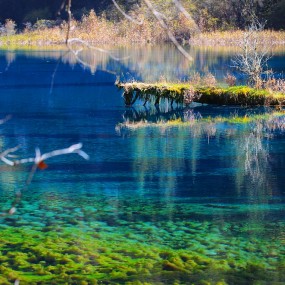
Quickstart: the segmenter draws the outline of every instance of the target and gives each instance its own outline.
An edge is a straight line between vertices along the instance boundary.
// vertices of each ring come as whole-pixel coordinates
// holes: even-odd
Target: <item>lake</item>
[[[22,198],[17,200],[15,214],[0,217],[0,284],[74,284],[194,284],[200,285],[253,284],[285,284],[285,114],[283,110],[264,107],[235,107],[196,105],[171,107],[166,104],[156,107],[139,102],[132,108],[125,108],[121,94],[114,85],[117,75],[123,80],[155,81],[160,79],[175,80],[186,80],[196,72],[204,74],[211,72],[221,81],[228,72],[233,72],[241,83],[245,79],[231,68],[231,59],[237,51],[225,49],[190,49],[195,61],[189,62],[172,46],[159,47],[150,45],[142,48],[137,47],[113,50],[111,54],[122,59],[114,60],[109,55],[85,51],[80,56],[81,64],[73,54],[62,51],[0,51],[0,118],[11,117],[0,126],[2,150],[20,145],[20,149],[10,159],[33,157],[37,147],[44,153],[80,142],[91,158],[87,161],[74,154],[55,157],[46,161],[48,168],[36,172],[30,185],[24,187],[33,165],[25,164],[13,167],[0,163],[0,208],[3,213],[11,208],[17,192],[22,190]],[[277,76],[282,77],[285,69],[285,52],[280,51],[268,62]]]

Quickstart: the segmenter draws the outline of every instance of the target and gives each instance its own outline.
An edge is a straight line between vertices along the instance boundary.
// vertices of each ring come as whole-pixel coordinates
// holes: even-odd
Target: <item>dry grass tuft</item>
[[[217,31],[208,33],[208,32],[198,34],[191,39],[191,44],[201,46],[239,46],[243,39],[244,35],[244,31],[240,30],[234,31]],[[284,45],[285,43],[285,32],[283,31],[264,30],[259,32],[258,33],[258,38],[261,43],[271,46]]]

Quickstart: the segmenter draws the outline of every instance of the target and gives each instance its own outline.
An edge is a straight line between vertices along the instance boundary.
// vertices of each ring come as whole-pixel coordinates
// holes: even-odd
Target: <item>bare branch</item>
[[[113,56],[110,51],[100,48],[95,47],[91,45],[87,42],[78,38],[71,38],[73,39],[69,39],[68,42],[67,46],[70,52],[72,52],[78,62],[83,66],[89,68],[91,71],[94,67],[93,66],[80,58],[79,55],[84,49],[83,47],[85,46],[86,48],[104,53],[108,55],[111,58],[116,61],[128,59],[129,57],[130,56],[120,58]],[[73,44],[80,44],[84,46],[82,47],[80,47],[76,49],[74,49]],[[105,69],[103,70],[105,71],[112,74],[116,74],[115,72]]]
[[[193,19],[192,17],[187,11],[184,7],[179,1],[180,0],[172,0],[175,5],[183,14],[191,23],[193,23],[197,31],[198,29],[199,31],[199,28],[196,23]]]
[[[79,38],[69,38],[71,21],[72,16],[71,11],[71,0],[67,0],[66,8],[68,13],[68,24],[66,38],[66,44],[69,50],[73,53],[76,58],[83,66],[87,66],[88,68],[92,68],[90,65],[81,59],[80,60],[79,54],[83,49],[83,47],[93,50],[108,54],[112,59],[117,61],[125,59],[129,57],[120,58],[113,56],[110,51],[90,45],[88,42],[83,40]],[[190,55],[179,43],[171,31],[166,23],[167,19],[166,16],[156,10],[153,6],[149,0],[143,0],[158,21],[161,27],[163,27],[167,33],[169,38],[180,52],[189,60],[192,61],[193,59]],[[130,16],[123,11],[116,1],[117,0],[111,0],[115,6],[123,15],[128,20],[140,25],[144,22],[143,21],[139,21]],[[194,22],[190,15],[180,3],[178,0],[173,0],[174,3],[178,8],[185,16],[189,21]],[[79,45],[83,46],[76,49],[74,45]]]
[[[54,86],[55,77],[58,69],[63,57],[69,52],[67,51],[64,55],[60,55],[59,59],[58,60],[55,68],[53,73],[51,77],[50,92],[50,94],[52,94]]]
[[[12,215],[17,211],[16,207],[19,203],[22,197],[22,193],[30,184],[32,180],[37,169],[39,168],[43,169],[47,167],[45,160],[56,156],[70,154],[77,154],[83,158],[87,160],[89,159],[89,155],[82,150],[82,143],[71,145],[71,146],[67,148],[56,150],[43,154],[41,154],[40,149],[36,147],[35,153],[35,157],[22,159],[14,161],[7,159],[7,156],[11,153],[13,153],[19,149],[19,146],[12,148],[6,150],[0,154],[0,159],[8,165],[13,166],[21,164],[30,163],[34,163],[23,188],[17,191],[15,198],[10,209],[6,212],[1,213],[0,216]]]
[[[180,52],[190,61],[193,61],[193,59],[187,51],[180,45],[171,31],[165,22],[162,18],[161,13],[156,10],[153,6],[149,0],[143,0],[147,6],[151,11],[156,18],[161,27],[165,29],[167,33],[169,38]]]
[[[1,153],[0,154],[0,159],[5,163],[11,166],[15,165],[14,164],[14,162],[6,158],[7,155],[8,157],[10,153],[12,153],[16,152],[19,148],[19,146],[17,146],[13,148],[10,148],[6,150]]]
[[[233,66],[243,73],[248,76],[248,80],[249,84],[254,86],[258,88],[262,87],[262,79],[261,77],[264,72],[266,72],[265,67],[270,57],[269,54],[269,47],[261,41],[259,37],[259,33],[264,30],[264,24],[259,22],[257,18],[253,16],[253,20],[251,24],[248,28],[246,32],[244,32],[243,39],[240,45],[242,52],[239,54],[232,60]]]
[[[71,51],[77,56],[79,52],[80,52],[84,49],[81,48],[77,50],[74,50],[72,46],[74,44],[80,44],[88,48],[89,49],[98,51],[102,53],[108,54],[112,59],[117,61],[122,60],[129,58],[130,57],[125,57],[121,58],[113,56],[110,51],[101,48],[95,47],[89,44],[88,42],[78,38],[72,38],[67,40],[67,45],[70,51]]]
[[[124,12],[115,0],[112,0],[113,3],[118,10],[125,18],[134,23],[140,25],[142,25],[144,21],[143,20],[139,21],[130,16]]]
[[[89,155],[85,153],[82,149],[82,143],[77,143],[79,144],[71,145],[70,147],[53,151],[48,153],[42,154],[41,153],[39,148],[36,148],[35,153],[35,157],[30,158],[26,158],[14,161],[10,161],[6,164],[12,165],[16,165],[34,162],[37,166],[39,163],[44,161],[52,157],[68,154],[77,154],[83,158],[87,160],[89,159]]]
[[[68,15],[68,22],[67,29],[66,40],[66,44],[67,44],[69,37],[71,22],[72,15],[71,12],[71,0],[67,0],[67,5],[66,7]]]

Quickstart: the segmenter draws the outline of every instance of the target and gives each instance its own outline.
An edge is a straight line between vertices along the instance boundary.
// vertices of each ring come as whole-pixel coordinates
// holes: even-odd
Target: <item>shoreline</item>
[[[57,28],[32,31],[8,36],[0,36],[0,49],[19,49],[23,48],[27,49],[46,48],[59,49],[65,46],[66,31],[57,27]],[[233,31],[219,31],[208,33],[202,33],[195,35],[190,39],[181,41],[181,45],[199,47],[224,47],[239,48],[245,31],[238,30]],[[118,46],[141,45],[154,44],[152,45],[168,44],[172,42],[167,38],[161,39],[159,40],[155,38],[151,39],[141,37],[140,39],[135,33],[133,38],[129,38],[121,35],[115,35],[103,37],[103,35],[95,36],[93,33],[87,34],[79,30],[77,30],[70,34],[70,38],[79,38],[91,45],[110,46],[114,46],[114,42]],[[279,31],[265,30],[257,34],[261,45],[268,45],[269,49],[284,48],[285,44],[285,31]],[[98,31],[101,33],[105,31]]]

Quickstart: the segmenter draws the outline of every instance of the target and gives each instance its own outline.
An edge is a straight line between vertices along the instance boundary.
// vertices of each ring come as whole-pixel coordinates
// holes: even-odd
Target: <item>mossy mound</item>
[[[247,105],[251,106],[260,105],[274,106],[279,105],[285,105],[285,95],[280,93],[271,93],[266,90],[260,90],[245,86],[235,86],[233,87],[224,88],[218,87],[196,87],[195,91],[197,95],[197,99],[193,100],[196,102],[209,104],[232,105]]]
[[[154,83],[150,84],[134,82],[135,83],[123,83],[117,82],[116,85],[119,88],[124,90],[123,97],[127,106],[133,105],[137,99],[144,101],[144,105],[149,101],[154,101],[157,105],[163,99],[169,100],[172,105],[174,101],[178,104],[189,104],[193,102],[207,104],[232,105],[254,106],[261,105],[272,106],[281,105],[285,105],[285,94],[279,93],[273,93],[267,90],[262,90],[253,88],[246,86],[220,87],[197,86],[186,83]]]

